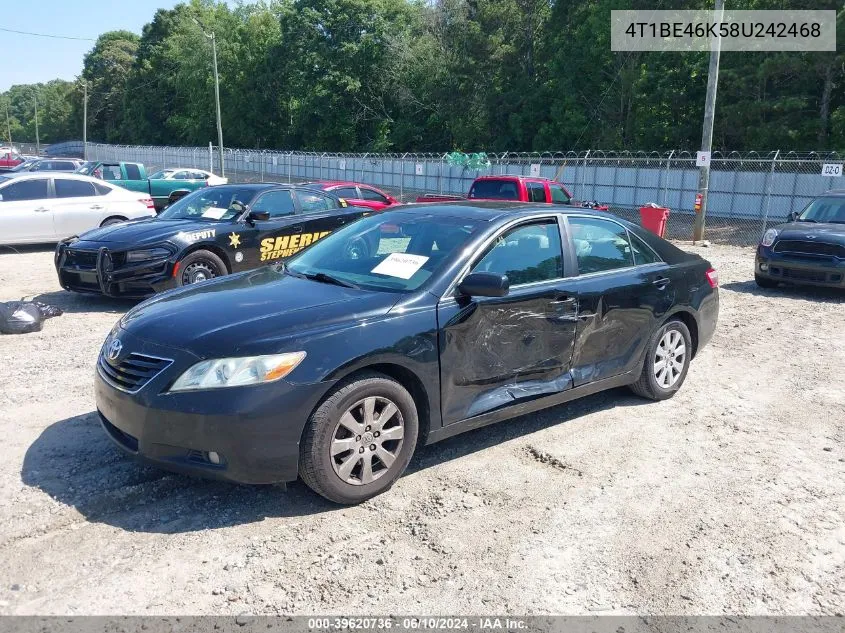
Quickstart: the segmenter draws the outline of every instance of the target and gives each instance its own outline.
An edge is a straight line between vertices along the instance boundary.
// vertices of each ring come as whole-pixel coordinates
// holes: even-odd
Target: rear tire
[[[388,376],[375,372],[365,372],[356,375],[337,386],[311,415],[304,431],[300,448],[299,471],[301,478],[313,491],[331,501],[341,504],[356,504],[367,500],[389,489],[405,470],[416,447],[419,425],[417,409],[412,397],[402,385]]]
[[[689,368],[692,352],[691,336],[687,327],[681,320],[670,320],[653,333],[648,345],[640,378],[629,388],[636,394],[644,398],[657,401],[671,398],[679,389],[685,380]]]
[[[121,217],[110,217],[105,220],[101,223],[100,227],[104,227],[124,222],[128,219],[127,218]]]
[[[761,276],[755,273],[755,282],[758,287],[765,289],[771,289],[776,288],[779,284],[779,282]]]
[[[176,285],[180,287],[197,283],[220,276],[226,275],[228,271],[226,266],[222,259],[214,253],[206,250],[198,250],[191,253],[179,262],[179,268]]]

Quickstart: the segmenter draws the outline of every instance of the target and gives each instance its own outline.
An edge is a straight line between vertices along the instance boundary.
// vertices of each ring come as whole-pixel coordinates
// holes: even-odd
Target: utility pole
[[[717,92],[721,45],[721,39],[717,35],[715,42],[711,42],[711,50],[709,63],[708,78],[703,127],[701,152],[711,152],[715,107]],[[710,173],[710,165],[708,160],[707,164],[700,167],[699,182],[698,190],[701,195],[701,206],[695,216],[693,238],[694,242],[702,240],[704,235]],[[724,0],[715,0],[716,21],[721,21],[724,13]]]
[[[40,143],[38,121],[38,114],[37,95],[34,95],[35,124],[36,144],[36,156],[40,155]]]
[[[219,84],[219,78],[218,71],[215,33],[212,31],[208,33],[202,23],[194,16],[193,20],[201,30],[206,37],[211,40],[212,48],[213,66],[213,70],[215,90],[216,118],[218,138],[218,152],[220,177],[225,176],[223,139]]]
[[[10,122],[9,109],[8,102],[6,105],[7,130],[10,152],[12,151],[12,144],[13,144],[12,140]]]
[[[87,161],[87,103],[88,99],[87,90],[87,81],[83,80],[83,89],[84,93],[83,106],[83,159]]]

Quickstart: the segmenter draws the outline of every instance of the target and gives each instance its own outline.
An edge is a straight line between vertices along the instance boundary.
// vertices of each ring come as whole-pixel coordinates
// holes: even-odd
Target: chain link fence
[[[224,149],[225,174],[231,181],[288,183],[318,180],[346,180],[374,184],[406,202],[426,193],[465,195],[477,176],[510,174],[544,177],[564,182],[577,200],[605,203],[614,214],[639,223],[639,207],[652,202],[672,209],[666,233],[670,239],[688,240],[692,237],[699,172],[694,152],[606,152],[602,151],[486,154],[489,164],[481,168],[453,164],[453,154],[351,154],[233,149]],[[843,178],[823,175],[824,165],[838,165],[840,174],[845,156],[835,153],[802,153],[777,151],[769,153],[712,153],[705,238],[713,242],[738,245],[754,245],[769,226],[784,222],[790,212],[800,210],[815,197],[833,188],[845,188]],[[217,148],[107,145],[88,143],[86,157],[90,160],[144,162],[149,173],[163,168],[190,167],[219,171]],[[82,153],[82,143],[77,142],[50,146],[50,154]]]

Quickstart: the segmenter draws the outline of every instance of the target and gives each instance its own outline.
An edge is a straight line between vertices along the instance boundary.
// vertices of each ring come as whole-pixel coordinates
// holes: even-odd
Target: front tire
[[[191,253],[179,262],[179,269],[177,279],[177,286],[181,287],[204,281],[227,274],[227,269],[225,264],[220,257],[212,252],[205,250],[198,250]]]
[[[341,504],[357,504],[387,491],[405,470],[413,454],[416,445],[419,427],[417,408],[409,392],[399,383],[386,375],[375,372],[365,372],[352,377],[335,388],[310,417],[305,429],[300,449],[299,473],[302,479],[313,491],[331,501]]]
[[[657,401],[670,398],[679,390],[685,379],[689,368],[692,352],[691,336],[687,327],[681,320],[671,320],[656,330],[649,341],[641,374],[636,383],[630,385],[630,389],[636,394],[644,398]]]
[[[758,287],[765,289],[771,289],[775,288],[780,284],[777,281],[755,274],[755,282]]]

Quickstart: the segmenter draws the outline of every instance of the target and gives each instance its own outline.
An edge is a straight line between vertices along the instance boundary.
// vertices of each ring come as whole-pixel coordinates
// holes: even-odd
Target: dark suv
[[[813,201],[801,212],[793,212],[787,223],[768,229],[764,235],[757,249],[755,264],[755,281],[762,288],[774,288],[781,282],[796,284],[845,288],[845,190],[831,190]]]

